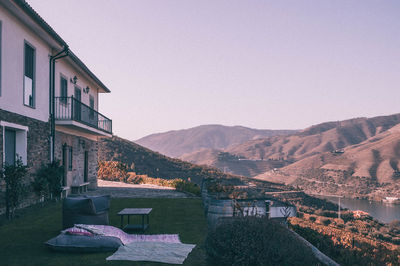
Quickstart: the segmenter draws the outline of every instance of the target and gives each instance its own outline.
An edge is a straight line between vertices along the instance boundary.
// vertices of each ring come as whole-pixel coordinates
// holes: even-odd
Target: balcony
[[[108,136],[112,134],[112,121],[92,108],[85,104],[84,104],[73,97],[55,97],[55,115],[56,125],[71,126],[88,132],[97,135],[103,135]]]

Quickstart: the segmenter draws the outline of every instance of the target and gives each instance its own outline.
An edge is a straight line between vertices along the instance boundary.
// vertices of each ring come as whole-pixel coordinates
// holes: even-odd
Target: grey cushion
[[[100,252],[106,252],[115,251],[123,244],[119,238],[107,236],[89,236],[73,235],[61,234],[56,237],[51,239],[45,243],[49,248],[56,251],[67,252],[79,252],[83,253]]]
[[[109,225],[108,211],[110,206],[110,195],[105,195],[103,196],[90,196],[68,197],[64,199],[63,204],[63,229],[67,228],[72,227],[76,224],[84,224]]]

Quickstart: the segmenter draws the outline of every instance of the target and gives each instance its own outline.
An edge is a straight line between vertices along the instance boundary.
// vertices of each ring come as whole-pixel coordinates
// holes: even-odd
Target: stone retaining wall
[[[29,173],[25,181],[29,189],[31,181],[33,181],[35,174],[42,164],[46,164],[50,162],[50,123],[41,121],[17,114],[0,109],[0,121],[12,123],[28,127],[27,138],[27,164],[29,168]],[[5,193],[5,184],[2,179],[0,182],[0,214],[4,212],[5,208],[4,191]],[[0,125],[0,167],[2,167],[4,150],[3,143],[3,127]],[[23,207],[29,205],[37,200],[37,199],[31,188],[26,201],[22,203]]]

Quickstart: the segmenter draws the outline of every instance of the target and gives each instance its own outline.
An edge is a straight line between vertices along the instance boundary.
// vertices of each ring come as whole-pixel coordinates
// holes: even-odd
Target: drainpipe
[[[63,58],[69,55],[69,49],[68,45],[64,45],[64,49],[55,55],[54,56],[50,56],[49,65],[49,78],[50,76],[49,85],[49,102],[50,124],[51,128],[50,141],[50,161],[54,163],[55,157],[55,64],[56,60]]]

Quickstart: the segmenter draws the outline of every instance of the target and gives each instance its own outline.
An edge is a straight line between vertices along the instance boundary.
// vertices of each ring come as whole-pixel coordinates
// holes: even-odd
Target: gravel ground
[[[98,183],[98,189],[84,193],[87,195],[102,195],[107,194],[114,198],[192,198],[193,196],[183,192],[177,191],[173,188],[154,185],[144,184],[129,184],[121,182],[117,182],[101,180],[99,178]]]

